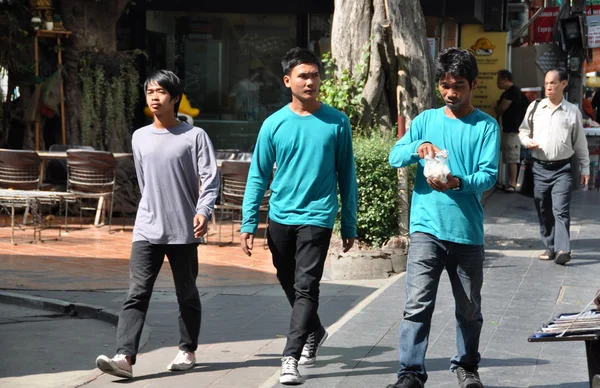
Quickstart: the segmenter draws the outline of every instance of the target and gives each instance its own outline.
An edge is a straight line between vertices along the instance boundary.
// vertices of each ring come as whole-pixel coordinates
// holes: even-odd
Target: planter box
[[[391,244],[380,249],[376,250],[362,250],[355,247],[348,252],[342,253],[341,240],[332,240],[325,265],[323,278],[330,280],[354,280],[386,278],[395,274],[406,271],[407,250],[406,244]]]

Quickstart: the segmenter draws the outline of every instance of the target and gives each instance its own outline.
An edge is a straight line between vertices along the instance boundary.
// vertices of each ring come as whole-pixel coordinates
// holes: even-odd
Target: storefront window
[[[309,20],[310,25],[309,42],[309,47],[320,59],[323,54],[331,51],[331,33],[332,15],[328,14],[311,14]]]
[[[192,106],[200,109],[200,114],[194,118],[195,124],[205,129],[211,138],[216,148],[232,148],[247,150],[253,148],[259,128],[264,119],[290,101],[290,93],[283,83],[280,61],[284,54],[291,48],[296,46],[296,15],[222,14],[171,12],[160,12],[148,11],[146,21],[151,70],[163,67],[173,70],[185,80],[185,93]]]

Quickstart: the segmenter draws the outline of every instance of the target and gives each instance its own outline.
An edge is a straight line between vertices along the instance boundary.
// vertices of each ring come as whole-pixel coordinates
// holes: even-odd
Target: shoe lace
[[[175,364],[187,362],[192,358],[190,355],[190,353],[185,351],[180,350],[175,358],[174,362]]]
[[[410,384],[414,381],[420,381],[419,379],[412,374],[404,374],[406,375],[401,375],[396,383],[393,387],[405,387]]]
[[[314,333],[311,333],[308,337],[304,347],[303,349],[303,353],[307,354],[309,357],[313,356],[316,349],[316,337]]]
[[[462,380],[465,381],[468,379],[472,379],[478,382],[480,382],[480,379],[478,373],[474,371],[470,371],[465,369],[462,369],[462,374],[461,372]]]
[[[297,369],[298,361],[289,355],[288,357],[284,357],[282,360],[282,364],[281,369],[282,369],[282,373],[290,373],[295,374],[297,373]]]
[[[112,360],[115,362],[125,361],[127,360],[126,355],[122,354],[116,354],[113,358]]]

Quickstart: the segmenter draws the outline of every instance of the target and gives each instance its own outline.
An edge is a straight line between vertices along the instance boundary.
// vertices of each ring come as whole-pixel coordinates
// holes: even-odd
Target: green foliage
[[[434,104],[434,108],[438,108],[444,106],[445,104],[445,102],[442,97],[437,87],[435,87],[435,96],[436,96]]]
[[[98,60],[100,53],[88,53],[82,56],[79,73],[82,93],[81,106],[81,134],[82,144],[93,146],[98,149],[110,149],[114,151],[114,144],[118,142],[123,150],[129,150],[131,128],[139,98],[139,75],[133,61],[133,56],[119,56],[116,60],[105,62]]]
[[[361,118],[363,110],[363,98],[362,94],[364,89],[368,74],[367,73],[370,54],[371,40],[365,44],[362,54],[361,62],[357,64],[351,73],[348,68],[341,71],[337,71],[337,67],[330,52],[322,54],[322,63],[324,67],[326,77],[322,81],[320,91],[320,100],[325,103],[345,113],[349,118],[353,128],[358,129],[358,124]]]
[[[389,153],[396,140],[392,136],[378,135],[370,137],[356,136],[353,143],[359,192],[357,219],[357,234],[361,243],[373,248],[379,248],[391,237],[399,234],[398,215],[399,217],[400,204],[398,196],[398,181],[397,170],[391,167],[388,162]]]

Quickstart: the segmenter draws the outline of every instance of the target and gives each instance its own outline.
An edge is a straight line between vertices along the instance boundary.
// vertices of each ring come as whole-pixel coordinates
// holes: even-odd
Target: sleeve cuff
[[[240,233],[248,233],[254,235],[256,234],[257,226],[253,226],[247,225],[246,226],[242,226],[240,229]]]
[[[342,229],[341,231],[341,235],[342,239],[347,239],[356,238],[357,235],[356,230],[355,228],[351,228],[347,229]]]

